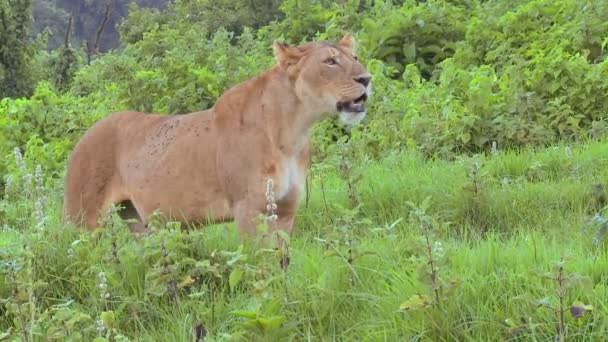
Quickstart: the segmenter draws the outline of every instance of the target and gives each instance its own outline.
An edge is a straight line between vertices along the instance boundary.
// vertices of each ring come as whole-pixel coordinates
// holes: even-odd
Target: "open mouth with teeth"
[[[359,97],[354,100],[350,101],[342,101],[337,103],[337,110],[340,112],[358,113],[365,112],[366,108],[365,105],[368,95],[365,93]]]

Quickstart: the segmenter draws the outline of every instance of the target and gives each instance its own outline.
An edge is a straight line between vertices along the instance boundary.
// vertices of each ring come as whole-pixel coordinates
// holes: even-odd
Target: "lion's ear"
[[[355,40],[350,34],[346,33],[345,33],[339,43],[339,45],[348,49],[354,52],[355,50],[356,44]]]
[[[280,68],[286,69],[290,66],[296,64],[301,56],[300,52],[297,48],[289,47],[286,43],[280,42],[275,42],[273,46],[274,53],[278,63],[282,67]]]

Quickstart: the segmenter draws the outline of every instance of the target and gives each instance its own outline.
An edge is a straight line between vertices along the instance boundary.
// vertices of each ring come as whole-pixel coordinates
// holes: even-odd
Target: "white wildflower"
[[[436,258],[442,258],[444,255],[444,249],[442,243],[438,241],[435,241],[433,248],[433,254],[434,254]]]
[[[98,274],[99,279],[99,283],[98,286],[100,290],[100,298],[102,299],[106,299],[110,298],[110,294],[107,290],[107,279],[105,274],[103,271]]]
[[[32,174],[30,173],[25,173],[24,177],[23,175],[24,185],[25,192],[29,194],[31,192],[32,180]]]
[[[27,169],[25,163],[23,159],[23,156],[19,148],[17,147],[15,147],[14,152],[16,163],[18,168],[23,172],[27,172]]]
[[[40,229],[45,229],[46,225],[47,218],[45,214],[44,180],[42,169],[41,165],[37,165],[35,172],[36,197],[35,208],[35,213],[37,220],[37,227]]]
[[[566,146],[565,149],[565,151],[566,157],[571,158],[572,156],[572,151],[570,146]]]
[[[279,218],[275,213],[277,207],[277,203],[276,205],[275,200],[273,186],[273,182],[272,178],[268,178],[266,186],[266,191],[265,195],[266,195],[267,204],[266,208],[267,210],[266,220],[268,224],[274,223]]]
[[[97,319],[99,320],[96,320],[96,328],[99,334],[102,335],[103,335],[106,329],[106,328],[102,320],[101,319]]]

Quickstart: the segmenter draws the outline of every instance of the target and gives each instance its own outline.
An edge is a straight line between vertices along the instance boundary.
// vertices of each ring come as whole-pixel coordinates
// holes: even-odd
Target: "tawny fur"
[[[266,210],[265,188],[268,178],[272,178],[277,202],[278,227],[291,233],[310,159],[309,132],[314,123],[337,112],[337,101],[351,101],[368,92],[368,86],[356,80],[362,76],[369,76],[364,68],[353,56],[353,40],[346,35],[338,45],[325,42],[309,43],[297,48],[275,43],[277,65],[258,76],[235,86],[224,93],[210,110],[182,115],[170,116],[128,112],[115,113],[97,123],[85,133],[76,146],[69,161],[65,182],[64,219],[82,222],[88,229],[94,229],[110,206],[126,200],[131,201],[143,225],[154,211],[159,210],[170,219],[188,223],[208,223],[235,219],[241,232],[247,234],[255,233],[255,218]]]

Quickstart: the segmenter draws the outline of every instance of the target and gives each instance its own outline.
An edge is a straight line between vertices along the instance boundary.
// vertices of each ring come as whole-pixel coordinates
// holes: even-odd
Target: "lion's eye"
[[[353,54],[353,58],[358,61],[358,57],[354,55]]]
[[[333,65],[337,64],[337,61],[333,58],[329,58],[324,61],[324,63],[325,63],[329,65]]]

